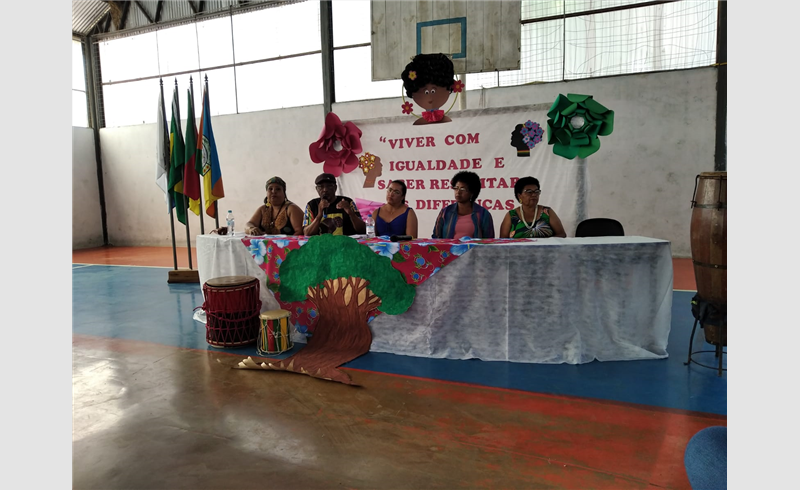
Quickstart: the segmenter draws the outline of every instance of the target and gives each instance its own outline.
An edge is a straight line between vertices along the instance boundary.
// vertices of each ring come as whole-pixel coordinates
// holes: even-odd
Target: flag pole
[[[177,255],[175,234],[174,219],[172,206],[168,202],[170,220],[171,234],[173,257],[174,266],[173,270],[178,271],[177,259]],[[171,196],[168,196],[168,199],[171,199]]]
[[[178,271],[176,244],[174,222],[173,207],[171,201],[171,197],[167,191],[167,204],[170,218],[171,238],[173,257],[173,262],[174,270]],[[166,117],[163,89],[163,79],[160,78],[161,104],[162,118]],[[165,161],[169,161],[169,149],[167,145],[163,149],[165,156]],[[169,141],[166,129],[166,124],[164,124],[165,142]]]
[[[218,220],[219,213],[218,208],[217,201],[214,201],[215,217],[215,225],[218,230],[219,226],[219,218]]]
[[[186,217],[186,222],[185,226],[186,230],[187,245],[188,257],[188,266],[189,270],[193,270],[192,262],[190,233],[189,218],[188,211]],[[184,194],[182,194],[185,208],[188,210],[188,197]]]
[[[182,198],[183,210],[184,212],[188,211],[188,198],[183,192],[176,189],[177,185],[184,180],[184,176],[178,173],[174,167],[172,159],[177,156],[172,130],[175,129],[174,137],[178,140],[182,140],[180,125],[179,96],[177,77],[175,83],[172,107],[173,111],[172,121],[176,127],[170,129],[170,170],[167,185],[168,189],[172,231],[174,237],[174,222],[172,218],[176,211],[175,210],[178,204],[178,200]],[[189,219],[187,214],[185,221],[187,245],[187,249],[189,260],[189,269],[177,269],[169,271],[167,283],[195,283],[199,282],[199,275],[198,271],[194,270],[192,264]],[[174,258],[177,265],[177,253],[174,248]],[[185,158],[185,150],[180,158]],[[176,182],[178,175],[181,178]],[[177,197],[178,193],[183,197]],[[177,240],[173,238],[175,244]]]
[[[203,185],[200,185],[200,199],[199,203],[200,209],[200,224],[201,234],[205,234],[204,227],[203,207],[202,189]],[[190,96],[194,106],[194,102],[193,81],[191,75],[190,77]],[[194,148],[195,154],[195,167],[197,164],[198,152],[196,147]],[[202,134],[197,135],[197,139],[202,145]],[[202,152],[199,157],[202,158]],[[202,109],[201,112],[202,115]]]
[[[187,244],[188,262],[188,266],[189,270],[192,270],[191,242],[190,238],[190,234],[189,217],[187,212],[185,225],[186,233]],[[181,193],[182,196],[184,209],[188,210],[188,199],[185,194]],[[175,87],[177,92],[178,86],[177,79],[175,79]]]

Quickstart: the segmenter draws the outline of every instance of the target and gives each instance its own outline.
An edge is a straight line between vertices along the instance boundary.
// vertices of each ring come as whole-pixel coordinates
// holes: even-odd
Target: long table
[[[580,364],[593,361],[632,360],[665,358],[671,319],[673,276],[670,242],[646,237],[628,236],[624,237],[560,238],[509,241],[476,245],[417,287],[415,300],[407,312],[399,315],[380,314],[369,323],[373,336],[371,351],[432,358],[498,360],[515,362]],[[266,286],[266,276],[242,241],[242,236],[199,235],[197,239],[198,268],[201,284],[214,277],[233,275],[249,275],[261,279],[262,311],[281,307]]]

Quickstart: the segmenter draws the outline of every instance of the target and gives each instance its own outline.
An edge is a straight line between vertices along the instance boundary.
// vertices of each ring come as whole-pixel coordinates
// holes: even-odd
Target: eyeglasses
[[[391,193],[395,195],[400,195],[403,193],[399,190],[394,189],[390,188],[387,188],[387,193]]]
[[[529,196],[533,195],[537,195],[541,194],[541,190],[537,189],[538,190],[527,189],[525,190],[523,190],[522,193],[527,195]]]
[[[465,187],[452,187],[452,189],[456,192],[469,192],[469,189]]]

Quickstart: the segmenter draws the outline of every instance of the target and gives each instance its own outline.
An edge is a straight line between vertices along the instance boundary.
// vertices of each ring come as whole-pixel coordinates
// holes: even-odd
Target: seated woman
[[[390,182],[387,190],[386,199],[386,203],[372,212],[375,223],[376,236],[408,235],[415,239],[417,238],[418,230],[418,224],[417,217],[413,209],[408,206],[405,202],[405,198],[407,189],[405,183],[401,180],[397,180]]]
[[[278,176],[269,179],[266,183],[266,197],[263,205],[259,207],[244,227],[245,233],[249,235],[303,235],[303,211],[296,205],[286,199],[286,183]]]
[[[553,209],[539,204],[539,196],[541,192],[538,179],[531,177],[523,177],[517,181],[514,187],[514,191],[517,201],[522,204],[515,209],[510,210],[505,216],[500,228],[500,238],[531,238],[566,237],[566,233],[560,220]]]
[[[461,171],[454,175],[451,181],[455,202],[442,209],[436,219],[433,231],[432,238],[449,238],[459,239],[463,237],[482,238],[495,238],[493,219],[489,211],[475,202],[481,190],[481,184],[479,176],[473,172]]]

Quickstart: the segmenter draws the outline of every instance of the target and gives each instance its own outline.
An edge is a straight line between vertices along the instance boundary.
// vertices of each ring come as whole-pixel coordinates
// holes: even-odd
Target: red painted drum
[[[202,307],[206,314],[206,339],[209,345],[216,347],[238,347],[254,343],[258,337],[260,325],[259,315],[262,304],[260,298],[260,281],[256,278],[248,276],[226,276],[208,280],[203,286],[205,301]]]
[[[691,236],[691,248],[698,295],[707,302],[717,305],[727,305],[727,232],[726,228],[727,210],[727,172],[704,172],[697,176],[697,184],[694,198],[692,202]],[[707,342],[718,345],[727,345],[726,329],[715,325],[715,318],[708,318],[709,322],[703,326]]]

